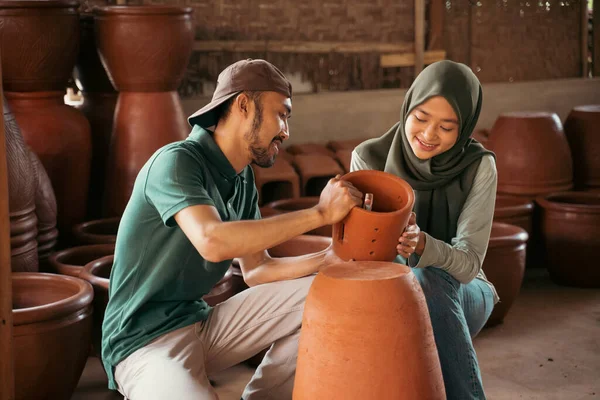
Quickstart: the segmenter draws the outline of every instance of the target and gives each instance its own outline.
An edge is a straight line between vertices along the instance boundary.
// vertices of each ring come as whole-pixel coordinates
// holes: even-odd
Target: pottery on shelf
[[[407,266],[388,262],[349,262],[325,267],[315,278],[308,293],[304,310],[293,393],[293,400],[344,399],[378,400],[385,399],[445,399],[445,389],[437,350],[425,297],[415,276]]]
[[[502,323],[518,294],[521,287],[524,275],[528,234],[523,228],[505,223],[493,222],[488,248],[482,268],[488,279],[496,289],[501,302],[494,306],[493,312],[486,323],[487,327],[493,326]]]
[[[532,199],[536,196],[557,191],[570,190],[573,186],[573,163],[570,149],[564,133],[562,124],[556,113],[540,112],[513,112],[499,115],[490,132],[488,143],[495,153],[498,172],[498,193],[522,196]]]
[[[301,196],[309,197],[312,196],[319,196],[321,192],[331,178],[344,173],[341,167],[331,156],[320,154],[299,154],[294,156],[293,164],[300,178]]]
[[[300,197],[300,188],[299,177],[293,167],[285,158],[277,157],[273,166],[267,168],[263,168],[256,165],[252,165],[255,178],[255,183],[259,197],[259,204],[262,205],[279,199],[296,198]]]
[[[366,138],[361,138],[345,140],[333,140],[328,142],[327,145],[328,148],[335,152],[339,152],[341,150],[346,150],[351,152],[360,144],[369,139],[365,137]]]
[[[370,212],[360,207],[354,207],[344,219],[333,226],[333,249],[337,256],[347,261],[352,259],[356,261],[393,261],[397,255],[396,245],[407,224],[415,201],[413,189],[406,181],[392,174],[380,171],[370,170],[361,170],[344,175],[341,179],[351,182],[356,188],[364,194],[369,193],[373,194],[373,207]]]
[[[349,173],[350,171],[352,155],[352,150],[346,150],[342,149],[335,152],[335,158],[342,167],[346,173]]]
[[[316,143],[304,143],[300,144],[294,144],[286,147],[286,151],[291,154],[295,156],[301,154],[318,154],[327,156],[332,157],[334,156],[334,152],[325,145]]]
[[[89,283],[77,278],[52,274],[30,273],[14,273],[12,277],[13,297],[13,342],[15,358],[14,367],[16,400],[70,400],[80,378],[87,360],[91,341],[93,290]]]
[[[73,227],[73,233],[74,239],[77,245],[96,244],[112,244],[116,243],[116,238],[120,221],[119,217],[114,218],[108,218],[84,222]]]
[[[588,105],[574,107],[569,114],[565,122],[564,127],[565,133],[572,152],[574,165],[574,182],[577,189],[596,188],[600,188],[600,104]]]
[[[115,248],[115,244],[97,244],[93,245],[88,245],[69,248],[52,254],[49,258],[49,262],[51,271],[60,274],[78,277],[86,264],[102,257],[114,254]]]
[[[589,288],[600,288],[600,264],[597,259],[597,252],[600,247],[600,192],[561,192],[538,197],[535,201],[542,207],[541,229],[546,257],[545,264],[549,271],[551,279],[556,283],[562,285]]]
[[[267,204],[262,208],[269,208],[279,213],[284,213],[306,209],[311,208],[317,205],[320,198],[315,196],[316,197],[303,197],[279,200]],[[332,233],[332,225],[326,225],[308,232],[305,234],[331,237]]]

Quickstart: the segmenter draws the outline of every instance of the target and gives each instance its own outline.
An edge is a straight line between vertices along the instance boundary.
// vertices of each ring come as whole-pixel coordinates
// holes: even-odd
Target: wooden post
[[[582,75],[585,79],[589,74],[588,57],[588,39],[589,35],[588,26],[588,0],[580,0],[581,26],[581,49]],[[597,27],[598,21],[594,19],[595,27]]]
[[[444,15],[444,5],[443,0],[431,0],[429,8],[429,38],[427,46],[427,50],[440,50],[444,48],[442,37],[443,37]]]
[[[415,69],[415,78],[423,70],[424,66],[425,37],[425,0],[415,0]]]
[[[600,77],[600,0],[594,0],[593,3],[593,76]]]
[[[8,198],[8,178],[4,124],[3,113],[2,114],[0,128],[0,400],[14,400],[14,367],[13,348],[12,343],[13,339],[12,332],[13,325],[12,314],[12,286],[11,263],[10,232]],[[3,93],[1,79],[1,62],[0,64],[0,106],[3,106]]]

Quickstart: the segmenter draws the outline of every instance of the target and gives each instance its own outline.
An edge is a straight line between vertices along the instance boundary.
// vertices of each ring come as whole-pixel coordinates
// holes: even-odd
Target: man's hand
[[[398,240],[397,253],[407,259],[414,253],[421,255],[424,248],[424,239],[419,227],[416,223],[416,214],[412,212],[407,226],[403,234]]]
[[[324,218],[324,225],[329,225],[334,224],[342,220],[350,211],[355,206],[361,206],[363,202],[362,197],[364,195],[349,182],[340,180],[340,176],[338,175],[334,178],[330,179],[327,185],[323,190],[320,196],[319,203],[315,206]]]

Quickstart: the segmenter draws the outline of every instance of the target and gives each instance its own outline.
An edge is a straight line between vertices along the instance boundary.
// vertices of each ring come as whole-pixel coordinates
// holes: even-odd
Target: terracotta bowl
[[[278,200],[267,204],[263,207],[273,209],[279,213],[283,213],[307,209],[316,206],[318,203],[320,198],[316,195],[311,197],[302,197]],[[327,225],[308,232],[305,234],[331,237],[332,233],[332,225]]]
[[[502,323],[518,294],[522,284],[525,269],[526,245],[529,236],[525,230],[517,226],[498,222],[494,222],[492,228],[488,249],[482,268],[487,277],[495,287],[500,298],[500,302],[496,304],[492,313],[486,324],[487,327],[493,326]]]
[[[78,277],[86,264],[105,256],[114,254],[115,247],[114,244],[100,244],[96,245],[88,245],[69,248],[52,254],[49,258],[49,263],[52,270],[60,274]]]
[[[115,217],[84,222],[73,227],[73,234],[77,244],[83,245],[90,244],[112,244],[116,243],[116,237],[120,221],[120,217]]]
[[[13,293],[13,330],[15,362],[15,395],[17,400],[39,399],[44,400],[70,400],[87,361],[91,340],[93,291],[90,284],[80,279],[52,274],[30,273],[14,273],[12,277]]]
[[[546,257],[546,264],[552,280],[557,284],[577,287],[594,288],[600,287],[600,264],[597,259],[597,251],[600,246],[600,193],[588,192],[562,192],[539,197],[535,199],[542,209],[541,228]]]
[[[333,226],[333,249],[338,256],[345,260],[353,259],[357,261],[393,261],[397,254],[396,247],[398,239],[407,225],[415,200],[413,189],[406,181],[394,175],[385,172],[370,170],[361,170],[344,175],[341,179],[349,181],[364,194],[373,193],[373,210],[369,211],[359,207],[354,207],[345,219]]]

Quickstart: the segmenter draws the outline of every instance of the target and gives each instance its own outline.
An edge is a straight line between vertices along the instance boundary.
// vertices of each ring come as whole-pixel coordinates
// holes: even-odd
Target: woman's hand
[[[412,212],[407,226],[403,234],[398,240],[397,253],[407,259],[414,253],[421,255],[424,248],[424,236],[416,222],[416,214]]]

